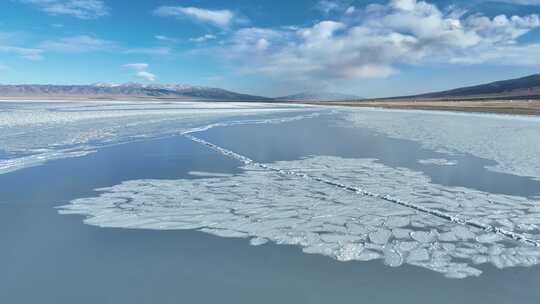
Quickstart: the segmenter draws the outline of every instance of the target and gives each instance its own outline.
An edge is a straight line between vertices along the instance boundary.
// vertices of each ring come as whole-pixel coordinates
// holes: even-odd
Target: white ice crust
[[[133,180],[102,190],[97,197],[77,199],[60,209],[60,213],[86,215],[86,223],[104,227],[197,230],[225,237],[249,237],[251,245],[262,245],[268,242],[300,246],[304,252],[326,255],[341,261],[382,259],[389,266],[414,265],[442,273],[448,277],[459,278],[480,275],[481,271],[474,265],[489,263],[497,267],[530,266],[540,263],[540,249],[527,243],[516,241],[496,231],[500,229],[536,242],[540,240],[540,202],[516,196],[497,195],[466,188],[446,187],[432,183],[426,175],[408,169],[387,167],[372,159],[351,159],[317,156],[300,160],[279,162],[270,165],[292,174],[284,174],[245,162],[243,173],[234,175],[206,172],[189,172],[193,179],[167,180]],[[259,123],[277,123],[310,117],[315,110],[299,106],[236,103],[98,102],[19,102],[15,103],[0,103],[0,151],[9,157],[0,160],[0,174],[39,164],[52,159],[83,156],[105,145],[194,132],[222,126]],[[470,154],[497,162],[490,170],[540,179],[540,119],[528,117],[427,112],[341,109],[343,125],[367,128],[394,138],[417,141],[426,148],[450,154]],[[420,208],[410,208],[379,197],[372,197],[349,191],[336,185],[359,186],[373,193],[386,194]],[[454,216],[467,223],[478,223],[489,231],[449,221],[420,210],[429,210]],[[258,115],[290,112],[288,118],[263,119]],[[420,161],[428,165],[449,165],[450,160],[432,159]],[[239,115],[244,118],[236,122],[228,119]],[[319,179],[331,183],[316,183]]]
[[[429,111],[413,111],[366,109],[345,110],[344,126],[364,127],[394,138],[417,141],[426,148],[437,151],[452,154],[469,154],[497,162],[495,165],[486,168],[498,172],[530,177],[540,180],[540,117],[535,117],[508,115],[460,113]]]
[[[414,265],[439,272],[450,278],[462,278],[480,275],[481,271],[474,265],[488,263],[497,267],[530,266],[540,263],[540,248],[516,241],[496,233],[452,222],[380,199],[364,196],[324,183],[314,184],[313,180],[288,174],[281,174],[248,164],[242,174],[205,177],[208,173],[194,175],[202,178],[173,180],[132,180],[109,188],[99,189],[99,196],[77,199],[59,209],[62,214],[78,214],[86,216],[85,223],[102,227],[177,230],[196,230],[224,237],[237,237],[250,238],[252,246],[269,242],[300,246],[304,252],[325,255],[341,261],[382,259],[386,265],[394,267],[404,264]],[[534,240],[539,240],[540,216],[540,203],[516,196],[496,195],[465,188],[450,188],[431,183],[427,176],[407,169],[387,167],[371,159],[350,159],[318,156],[294,161],[281,161],[270,166],[352,185],[361,185],[370,191],[389,194],[412,203],[522,234]]]
[[[421,159],[423,160],[419,160],[418,163],[426,165],[449,166],[453,166],[457,164],[457,161],[444,159]]]
[[[19,101],[14,103],[0,102],[0,152],[9,155],[7,159],[0,159],[0,174],[6,173],[43,163],[50,160],[87,155],[100,146],[180,134],[193,129],[211,128],[215,122],[232,117],[244,117],[248,119],[257,115],[265,114],[298,112],[299,116],[312,107],[296,105],[277,105],[257,103],[201,102],[149,102],[105,101],[101,102],[59,101],[51,102]]]

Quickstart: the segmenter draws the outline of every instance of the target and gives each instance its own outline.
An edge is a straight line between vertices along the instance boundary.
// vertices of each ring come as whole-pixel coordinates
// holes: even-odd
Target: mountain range
[[[177,84],[150,84],[128,83],[122,84],[100,83],[89,85],[0,85],[0,98],[25,98],[32,99],[41,98],[45,99],[50,98],[112,99],[193,99],[225,101],[305,102],[336,101],[352,101],[363,100],[357,96],[338,93],[318,92],[307,92],[275,98],[270,98],[259,96],[238,93],[218,88]],[[485,100],[540,99],[540,74],[525,77],[460,88],[444,91],[413,95],[374,99],[368,101],[387,100],[461,100],[466,101]]]
[[[333,101],[351,101],[363,99],[364,98],[354,95],[344,94],[340,93],[324,92],[304,92],[296,94],[275,98],[273,100],[282,101],[297,101],[310,102]]]
[[[90,85],[0,85],[0,96],[4,97],[37,98],[131,98],[166,99],[201,99],[227,101],[286,101],[307,102],[330,101],[340,101],[357,100],[362,98],[356,96],[337,93],[319,92],[307,92],[275,98],[270,98],[238,93],[218,88],[177,84],[151,84],[129,83],[120,84],[108,83],[97,83]]]
[[[175,84],[150,84],[128,83],[122,84],[100,83],[89,85],[0,85],[0,96],[5,97],[44,98],[85,98],[89,99],[98,98],[124,98],[169,99],[202,99],[228,101],[268,101],[272,99],[263,97],[237,93],[222,89],[216,88]]]
[[[536,74],[528,76],[514,79],[499,81],[478,85],[459,88],[443,91],[415,95],[395,97],[388,99],[420,99],[443,100],[481,100],[528,99],[540,99],[540,74]]]

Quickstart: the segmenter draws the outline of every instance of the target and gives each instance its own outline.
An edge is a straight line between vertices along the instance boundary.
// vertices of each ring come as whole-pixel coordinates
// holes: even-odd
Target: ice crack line
[[[281,118],[273,118],[250,120],[242,120],[225,122],[215,123],[201,127],[196,128],[183,132],[182,135],[206,131],[214,128],[221,127],[227,127],[243,125],[274,124],[283,123],[297,121],[305,119],[314,118],[323,115],[319,112],[315,112],[313,113],[307,114],[289,117]]]
[[[437,217],[460,225],[464,225],[484,230],[490,232],[540,248],[540,241],[529,238],[525,235],[491,225],[481,223],[475,220],[462,218],[436,210],[424,207],[420,205],[405,201],[387,194],[379,194],[354,186],[346,185],[341,183],[307,174],[279,168],[275,168],[261,163],[256,162],[249,158],[206,141],[186,133],[185,137],[195,142],[203,145],[218,152],[223,155],[238,160],[246,165],[256,167],[283,175],[295,176],[301,178],[322,183],[364,196],[380,199],[388,202],[406,207],[424,213],[432,215]]]

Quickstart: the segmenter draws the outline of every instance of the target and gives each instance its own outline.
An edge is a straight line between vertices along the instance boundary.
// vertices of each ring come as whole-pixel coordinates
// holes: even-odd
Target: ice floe
[[[221,173],[209,172],[191,171],[187,173],[189,174],[189,175],[197,177],[230,177],[231,175],[232,174]]]
[[[303,172],[304,169],[300,168],[292,170],[290,169],[284,169],[256,162],[247,157],[221,147],[189,134],[185,134],[185,136],[195,142],[206,146],[228,157],[233,158],[247,165],[278,173],[284,175],[294,176],[315,182],[324,184],[365,196],[380,199],[394,204],[399,205],[437,217],[448,221],[470,226],[499,234],[540,247],[540,241],[530,239],[527,235],[509,230],[503,227],[486,222],[479,221],[475,219],[469,219],[455,214],[442,211],[438,208],[431,208],[421,204],[417,204],[412,201],[381,192],[376,192],[365,188],[343,183],[332,176],[324,174],[321,176],[311,174],[310,170]],[[424,227],[424,223],[420,222],[412,222],[411,225],[417,227]],[[526,229],[534,229],[535,226],[519,224]],[[417,192],[425,196],[426,192],[425,189],[418,189]],[[343,180],[347,180],[346,176],[342,176]],[[493,201],[488,200],[488,203],[493,204]],[[318,168],[319,172],[325,168]],[[345,167],[348,171],[351,167]],[[392,178],[389,174],[386,178]],[[339,166],[339,164],[334,164],[334,166]],[[368,175],[365,172],[364,176]]]
[[[387,167],[371,159],[348,159],[336,157],[315,156],[299,160],[285,161],[262,165],[274,168],[288,168],[275,171],[264,168],[246,158],[243,174],[206,177],[197,175],[197,179],[161,180],[132,180],[109,188],[97,189],[100,193],[97,197],[81,198],[59,208],[59,213],[86,215],[85,223],[103,227],[150,229],[196,230],[224,237],[250,238],[251,245],[260,245],[269,242],[300,246],[305,253],[325,255],[341,261],[365,261],[380,259],[388,266],[395,267],[405,264],[426,268],[453,278],[461,278],[480,275],[482,271],[474,265],[489,263],[499,268],[537,265],[540,261],[540,248],[530,243],[519,241],[498,232],[498,228],[530,238],[533,242],[539,238],[535,232],[540,226],[534,219],[540,218],[539,203],[520,197],[491,194],[466,188],[445,187],[432,183],[426,175],[408,169]],[[335,185],[361,185],[369,191],[391,194],[419,209],[342,188]],[[449,220],[424,212],[422,208],[456,216],[465,222],[478,223],[478,226]],[[336,184],[319,182],[315,179],[323,177],[327,180],[335,180]],[[526,219],[531,219],[526,229],[519,224]],[[288,173],[293,167],[294,175]]]
[[[530,177],[540,180],[540,117],[534,117],[487,114],[459,113],[428,111],[413,111],[361,109],[343,111],[345,118],[342,123],[346,126],[368,128],[391,137],[419,142],[426,148],[441,152],[452,154],[471,154],[475,156],[495,161],[497,163],[486,168],[494,171]]]
[[[48,161],[59,159],[67,158],[82,157],[92,153],[97,152],[94,150],[81,148],[81,150],[74,150],[70,149],[45,151],[40,151],[41,153],[33,155],[24,156],[16,158],[11,158],[3,160],[0,160],[0,174],[8,173],[14,171],[24,168],[40,165]]]
[[[426,165],[449,166],[453,166],[457,164],[457,161],[444,159],[421,159],[423,160],[419,160],[418,163]]]

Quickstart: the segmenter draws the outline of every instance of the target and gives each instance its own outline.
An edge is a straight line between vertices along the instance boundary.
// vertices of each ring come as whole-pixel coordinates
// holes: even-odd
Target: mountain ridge
[[[89,85],[62,85],[40,84],[0,85],[0,97],[25,97],[29,98],[34,97],[67,97],[90,98],[125,98],[129,97],[140,98],[195,98],[226,101],[230,100],[241,101],[270,101],[271,99],[264,97],[234,92],[219,88],[178,84],[151,84],[129,83],[118,84],[110,83],[97,83]]]
[[[464,99],[471,100],[494,99],[540,99],[540,74],[534,74],[523,77],[491,82],[483,84],[468,86],[447,90],[413,95],[392,97],[380,99],[436,99],[453,100]]]
[[[274,100],[279,101],[293,101],[322,102],[343,101],[347,101],[360,100],[364,98],[355,95],[339,93],[331,92],[303,92],[295,94],[274,98]]]
[[[274,98],[265,97],[239,93],[219,88],[181,84],[99,83],[88,85],[15,84],[0,84],[0,98],[26,98],[31,99],[44,98],[52,98],[115,99],[195,99],[222,101],[306,102],[374,101],[393,100],[440,100],[457,101],[494,100],[540,100],[540,74],[533,74],[528,76],[447,90],[413,95],[365,99],[354,95],[326,92],[305,92]]]

